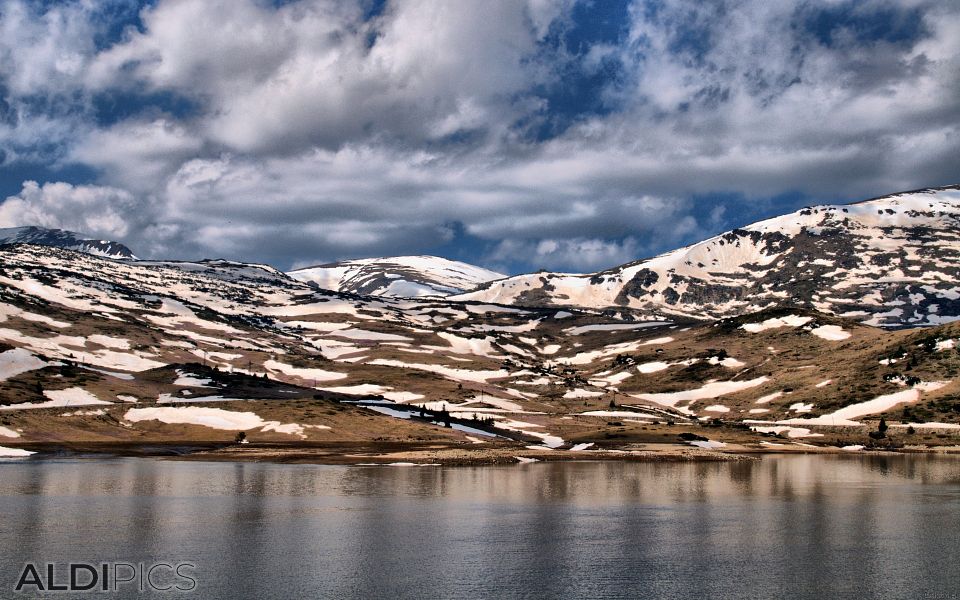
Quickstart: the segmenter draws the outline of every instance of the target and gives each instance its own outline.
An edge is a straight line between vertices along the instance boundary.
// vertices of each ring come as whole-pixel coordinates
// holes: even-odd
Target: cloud
[[[655,234],[660,243],[675,242],[696,229],[699,223],[689,215],[690,204],[680,199],[653,197],[620,197],[600,204],[573,188],[545,199],[541,187],[505,170],[465,174],[460,166],[440,168],[429,155],[408,156],[378,149],[349,147],[336,152],[316,150],[299,155],[263,161],[231,155],[188,161],[167,177],[164,189],[136,195],[117,187],[27,183],[22,192],[0,205],[0,216],[9,221],[109,233],[146,255],[180,258],[241,256],[285,266],[368,255],[393,254],[400,247],[411,253],[426,252],[453,239],[453,222],[466,234],[489,246],[508,240],[490,260],[521,264],[536,260],[539,265],[570,268],[609,266],[643,247],[632,234]],[[576,242],[554,248],[538,245],[542,237],[554,243],[568,236]],[[591,232],[627,237],[626,241],[605,243]],[[522,250],[508,258],[508,249],[529,247],[537,251]],[[467,188],[463,184],[464,177],[476,182]]]
[[[0,206],[6,222],[69,223],[117,232],[143,255],[232,257],[289,264],[373,255],[426,252],[470,238],[472,258],[530,268],[588,270],[658,252],[808,202],[849,200],[905,189],[953,183],[960,160],[960,7],[930,0],[847,0],[633,3],[608,24],[589,1],[390,2],[371,18],[363,3],[317,0],[271,3],[249,0],[158,0],[135,12],[92,0],[37,6],[9,0],[0,16],[0,165],[81,165],[95,172],[94,185],[30,184]],[[101,224],[92,211],[95,204],[107,211]]]
[[[55,3],[44,8],[17,0],[7,0],[0,15],[0,72],[4,73],[3,81],[7,94],[16,97],[44,94],[69,94],[74,91],[95,53],[94,36],[96,32],[93,13],[89,3],[72,2],[61,4]]]
[[[94,129],[75,141],[65,159],[94,167],[102,171],[106,182],[144,193],[154,190],[158,184],[178,170],[183,161],[191,159],[202,149],[203,141],[191,133],[182,125],[170,119],[162,118],[151,121],[125,121],[109,127]]]
[[[491,264],[513,264],[519,256],[523,256],[536,269],[559,270],[571,270],[579,272],[591,272],[625,263],[636,259],[640,250],[640,245],[635,238],[629,237],[618,242],[592,238],[543,239],[539,240],[503,240],[483,259]]]
[[[260,247],[260,259],[297,261],[328,260],[368,254],[388,254],[400,247],[416,253],[451,241],[450,223],[459,223],[466,234],[492,244],[504,240],[534,240],[554,234],[578,238],[602,233],[618,236],[656,232],[661,242],[675,241],[692,232],[698,224],[688,213],[691,205],[682,199],[646,196],[610,198],[608,202],[595,202],[591,192],[572,188],[548,195],[536,181],[525,181],[510,169],[487,167],[475,173],[465,173],[462,165],[439,166],[430,154],[407,155],[368,147],[348,147],[336,152],[317,150],[293,157],[263,161],[226,155],[214,160],[194,160],[184,165],[169,181],[163,193],[162,218],[186,228],[205,227],[202,239],[222,253]],[[596,248],[590,247],[595,265],[606,260]],[[558,266],[560,253],[553,252],[550,262]],[[569,264],[587,265],[587,261],[579,260]]]
[[[28,3],[17,0],[5,0],[0,8],[0,164],[19,162],[53,163],[63,157],[72,140],[89,130],[83,81],[88,68],[96,55],[95,39],[99,28],[99,18],[93,2]]]
[[[274,8],[247,0],[188,0],[160,3],[143,11],[144,29],[98,56],[91,70],[91,81],[102,87],[116,86],[120,77],[153,90],[171,90],[202,102],[208,116],[200,123],[206,136],[232,152],[287,153],[314,147],[336,149],[347,143],[377,138],[405,143],[436,142],[462,131],[493,130],[518,117],[523,101],[514,106],[514,97],[528,87],[538,70],[523,61],[534,52],[537,34],[548,26],[552,14],[538,2],[532,12],[521,2],[501,1],[445,3],[409,2],[390,4],[381,17],[365,22],[359,4],[329,1],[297,2]]]
[[[17,195],[9,197],[0,205],[0,227],[11,227],[32,225],[45,227],[66,229],[107,238],[123,238],[135,227],[134,214],[143,213],[143,207],[134,196],[124,190],[98,186],[77,186],[60,182],[41,185],[33,181],[25,181],[21,192]]]

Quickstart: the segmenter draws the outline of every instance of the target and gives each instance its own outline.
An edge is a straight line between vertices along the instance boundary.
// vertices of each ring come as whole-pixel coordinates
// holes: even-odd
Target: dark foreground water
[[[171,462],[151,459],[12,461],[0,463],[0,598],[29,597],[12,591],[26,563],[56,563],[55,578],[60,578],[66,563],[196,564],[194,592],[139,594],[132,583],[101,597],[292,598],[559,598],[584,597],[681,598],[960,598],[960,459],[917,456],[873,457],[799,457],[770,457],[756,462],[709,464],[564,463],[475,468],[401,467],[349,467]],[[63,592],[54,597],[81,597]]]

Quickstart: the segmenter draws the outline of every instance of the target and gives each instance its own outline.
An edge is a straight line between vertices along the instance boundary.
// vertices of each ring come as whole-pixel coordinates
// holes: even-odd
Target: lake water
[[[571,597],[698,598],[960,598],[960,457],[898,456],[786,456],[739,463],[640,464],[636,463],[540,463],[502,468],[364,467],[179,462],[148,459],[89,459],[5,461],[0,466],[0,598],[25,597],[12,591],[25,563],[193,563],[197,588],[190,594],[156,593],[152,597],[245,598],[567,598]],[[98,597],[150,597],[127,588]]]

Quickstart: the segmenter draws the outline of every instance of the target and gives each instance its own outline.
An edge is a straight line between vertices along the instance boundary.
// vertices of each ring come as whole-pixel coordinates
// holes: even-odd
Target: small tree
[[[888,426],[884,418],[882,416],[878,425],[878,430],[877,430],[881,437],[885,437]]]
[[[237,444],[244,443],[246,440],[246,433],[243,431],[241,431],[236,434],[235,439],[235,443],[239,443]]]

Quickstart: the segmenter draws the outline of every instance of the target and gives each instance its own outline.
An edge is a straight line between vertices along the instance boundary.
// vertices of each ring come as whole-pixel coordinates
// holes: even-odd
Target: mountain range
[[[646,453],[644,444],[693,440],[711,451],[728,446],[746,449],[863,446],[880,415],[897,422],[898,444],[955,445],[960,424],[960,325],[956,320],[959,190],[945,188],[895,195],[851,205],[814,207],[751,225],[660,256],[593,275],[541,274],[489,280],[468,293],[439,297],[496,274],[426,257],[354,261],[286,274],[270,266],[219,260],[196,261],[120,260],[52,245],[17,243],[0,244],[0,445],[44,451],[68,444],[197,444],[223,453],[240,430],[267,459],[302,447],[350,449],[352,457],[383,456],[390,444],[427,445],[435,450],[392,460],[462,461],[464,444],[489,449],[501,461],[549,457],[558,450],[597,451],[606,458]],[[62,241],[81,237],[59,235],[32,239]],[[421,298],[391,297],[412,292]]]
[[[741,227],[668,253],[594,273],[580,274],[545,272],[508,276],[476,266],[433,256],[403,256],[349,260],[288,271],[287,276],[323,289],[359,295],[404,298],[428,297],[532,307],[578,308],[600,310],[624,310],[644,318],[687,317],[697,319],[719,319],[781,306],[799,307],[856,319],[870,325],[889,327],[925,326],[946,323],[960,316],[960,185],[895,194],[852,204],[815,206]],[[0,243],[28,243],[55,246],[113,258],[136,259],[127,247],[116,242],[89,239],[73,232],[26,227],[0,230]]]
[[[891,195],[853,204],[815,206],[739,228],[665,254],[591,274],[534,273],[483,283],[478,289],[450,298],[525,306],[621,307],[656,315],[681,315],[702,319],[724,318],[783,305],[808,308],[881,326],[937,325],[960,317],[960,187],[954,186]]]

